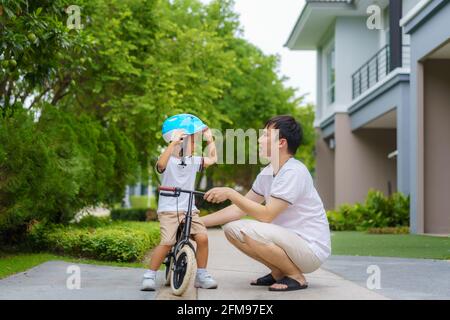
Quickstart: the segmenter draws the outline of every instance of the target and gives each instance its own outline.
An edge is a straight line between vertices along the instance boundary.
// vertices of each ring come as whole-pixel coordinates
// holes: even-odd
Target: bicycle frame
[[[189,240],[192,221],[192,207],[195,196],[204,196],[205,193],[203,192],[192,190],[186,190],[175,187],[171,187],[161,186],[157,189],[160,191],[160,196],[175,197],[180,197],[181,193],[185,193],[189,194],[188,207],[187,211],[185,215],[184,226],[182,232],[181,238],[177,239],[177,243],[175,245],[175,252],[177,252],[183,245],[188,244],[193,250],[194,248]]]

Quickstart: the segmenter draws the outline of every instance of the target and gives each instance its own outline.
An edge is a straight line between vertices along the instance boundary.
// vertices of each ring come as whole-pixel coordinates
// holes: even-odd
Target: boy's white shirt
[[[165,169],[162,174],[161,183],[162,186],[171,187],[176,187],[188,190],[194,190],[197,171],[198,172],[202,171],[203,158],[199,156],[193,156],[185,157],[185,166],[181,165],[181,159],[171,156],[170,156]],[[158,207],[157,212],[177,211],[182,212],[188,210],[189,195],[185,193],[182,193],[178,198],[172,197],[159,196]],[[198,210],[193,202],[192,210],[194,212]],[[178,206],[177,203],[177,198],[178,200]]]
[[[266,202],[272,197],[284,200],[289,203],[288,207],[271,222],[291,230],[304,239],[315,254],[322,262],[331,254],[331,249],[329,223],[321,200],[313,184],[313,180],[308,170],[304,164],[294,158],[290,158],[280,169],[274,177],[272,165],[266,166],[259,174],[253,184],[252,189],[254,192],[264,197]]]

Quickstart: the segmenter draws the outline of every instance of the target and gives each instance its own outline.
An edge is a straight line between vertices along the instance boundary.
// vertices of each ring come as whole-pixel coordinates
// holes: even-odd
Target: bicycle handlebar
[[[162,191],[172,191],[172,192],[176,191],[176,188],[174,187],[161,186],[157,188],[159,189],[157,190]]]
[[[158,186],[158,191],[169,191],[173,193],[161,192],[160,195],[164,196],[175,197],[179,196],[180,193],[191,193],[195,195],[203,196],[206,193],[202,192],[193,190],[185,190],[180,188],[174,187],[160,186],[159,188]]]

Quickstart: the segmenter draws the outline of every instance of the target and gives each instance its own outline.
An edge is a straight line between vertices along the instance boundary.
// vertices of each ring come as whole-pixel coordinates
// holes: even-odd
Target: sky
[[[240,16],[240,21],[244,31],[244,37],[252,43],[260,48],[265,54],[277,54],[281,57],[279,74],[290,78],[285,84],[291,87],[298,88],[297,97],[306,93],[305,102],[315,103],[316,99],[316,57],[314,51],[292,51],[284,46],[298,18],[305,3],[305,0],[235,0],[235,10]],[[206,3],[210,0],[201,0]]]

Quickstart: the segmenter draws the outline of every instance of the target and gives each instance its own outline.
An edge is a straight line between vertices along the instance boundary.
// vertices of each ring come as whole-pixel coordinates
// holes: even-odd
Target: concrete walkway
[[[209,229],[210,256],[208,270],[216,279],[219,283],[219,288],[215,290],[198,289],[198,300],[231,299],[256,300],[265,299],[269,300],[276,299],[296,300],[317,299],[358,299],[362,300],[367,299],[387,299],[376,291],[370,290],[344,278],[324,269],[320,269],[308,275],[309,289],[290,292],[272,292],[268,291],[267,287],[257,287],[249,285],[251,280],[268,273],[269,269],[257,262],[246,256],[231,245],[226,239],[222,230],[218,229]]]
[[[362,286],[366,285],[368,275],[367,270],[369,266],[378,266],[380,275],[380,288],[377,292],[392,299],[450,299],[450,261],[442,260],[393,258],[379,257],[344,256],[333,256],[324,263],[323,268],[339,275],[349,280]]]
[[[183,297],[174,297],[169,287],[163,287],[163,271],[158,272],[157,280],[160,287],[157,292],[143,292],[139,290],[144,269],[76,264],[59,261],[46,262],[25,272],[0,280],[0,299],[64,299],[68,300],[85,299],[108,300],[106,299],[155,300],[215,300],[219,299],[242,300],[271,300],[275,299],[298,300],[319,299],[323,300],[342,299],[356,299],[360,300],[371,299],[450,299],[450,262],[434,260],[366,257],[333,256],[318,270],[306,276],[309,283],[309,289],[291,292],[271,292],[265,287],[256,287],[249,284],[251,280],[266,274],[269,270],[261,264],[245,256],[229,243],[220,229],[209,229],[210,254],[208,270],[219,281],[219,288],[215,290],[195,289],[192,284]],[[368,289],[366,283],[369,276],[366,269],[372,265],[378,266],[380,273],[380,289]],[[80,273],[80,289],[68,289],[67,280],[73,275],[67,271],[69,266],[78,266]]]
[[[37,299],[52,300],[118,300],[122,299],[137,300],[153,300],[156,296],[156,292],[140,292],[139,288],[144,270],[136,268],[128,268],[79,264],[75,264],[59,261],[49,261],[26,271],[0,280],[0,300],[33,300]],[[67,268],[71,266],[78,266],[80,278],[80,289],[68,289],[67,284],[67,280],[74,275],[73,271]],[[69,281],[69,286],[75,282]]]

